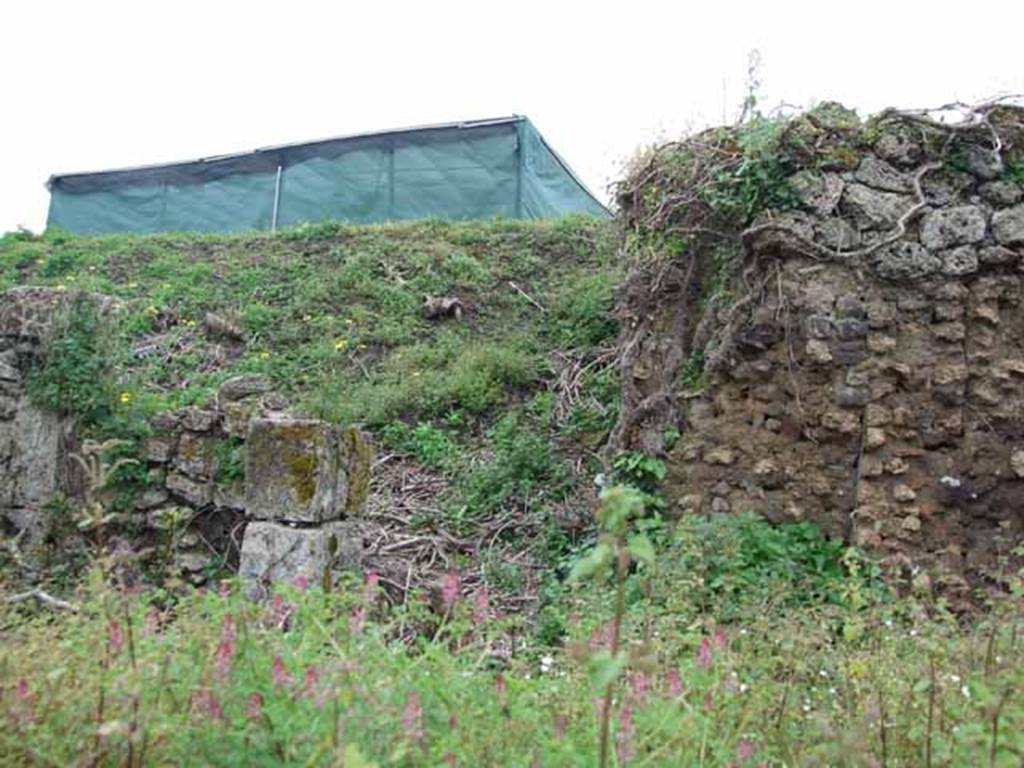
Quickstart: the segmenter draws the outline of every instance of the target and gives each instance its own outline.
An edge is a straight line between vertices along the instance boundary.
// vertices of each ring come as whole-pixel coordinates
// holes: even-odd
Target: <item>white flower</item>
[[[961,693],[965,698],[969,699],[971,698],[970,689],[966,684],[961,687]]]
[[[554,660],[552,656],[547,655],[540,658],[540,669],[542,674],[546,674],[550,672],[554,664]]]

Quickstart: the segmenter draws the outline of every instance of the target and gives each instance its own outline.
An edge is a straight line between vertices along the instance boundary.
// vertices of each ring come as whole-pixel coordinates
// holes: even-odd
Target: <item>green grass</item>
[[[657,554],[622,570],[622,610],[616,610],[617,584],[600,575],[583,588],[563,580],[597,539],[593,530],[564,528],[555,513],[566,505],[585,506],[600,450],[618,414],[617,369],[602,357],[618,330],[611,309],[619,271],[607,225],[583,218],[541,223],[424,223],[356,228],[328,222],[275,235],[74,238],[60,233],[0,238],[0,285],[49,285],[76,295],[93,292],[118,298],[120,311],[100,318],[87,300],[70,302],[30,383],[38,402],[79,414],[86,435],[139,438],[153,413],[211,399],[221,381],[240,372],[264,372],[300,412],[366,425],[384,451],[400,453],[447,481],[437,505],[456,528],[509,519],[503,542],[535,555],[543,570],[536,616],[515,609],[528,575],[504,545],[480,552],[459,598],[446,607],[443,594],[417,594],[399,606],[354,578],[327,591],[283,585],[266,605],[211,590],[163,587],[146,573],[137,591],[112,588],[111,562],[94,562],[86,579],[49,575],[81,611],[58,614],[29,602],[0,604],[0,765],[328,765],[595,766],[599,724],[595,702],[612,682],[612,766],[1018,765],[1024,756],[1022,575],[1010,575],[1013,592],[977,617],[956,617],[924,590],[900,596],[884,585],[873,561],[805,524],[772,526],[750,514],[667,520],[656,492],[666,467],[654,457],[626,453],[613,462],[612,475],[641,487],[648,513],[632,523]],[[746,216],[774,176],[754,167],[737,181],[736,216]],[[419,310],[425,295],[457,295],[467,309],[462,320],[427,321]],[[231,350],[202,331],[205,313],[214,312],[241,327],[245,342]],[[236,440],[218,448],[220,481],[237,481],[244,472]],[[147,480],[140,468],[130,468],[110,506],[124,509]],[[564,400],[557,371],[569,361],[579,366],[573,397]],[[624,653],[608,654],[608,622],[622,619]],[[693,357],[687,365],[687,384],[700,387],[703,360]],[[59,498],[52,508],[72,528],[77,518]],[[0,591],[13,592],[9,566],[0,563]]]
[[[391,606],[378,587],[353,581],[329,591],[282,585],[269,603],[251,603],[232,584],[226,597],[213,588],[170,597],[158,589],[127,593],[106,587],[98,570],[71,595],[81,612],[57,616],[30,604],[0,605],[0,751],[7,765],[330,765],[595,766],[598,724],[595,702],[609,678],[613,685],[612,766],[973,765],[1018,766],[1024,753],[1024,661],[1019,591],[972,625],[961,625],[929,598],[894,598],[857,561],[806,526],[772,527],[751,518],[726,516],[678,528],[652,564],[640,566],[627,577],[623,641],[626,652],[616,663],[603,653],[614,592],[600,581],[559,595],[551,607],[563,629],[546,642],[531,638],[522,617],[500,617],[479,588],[466,586],[447,608],[431,609],[427,598]],[[499,652],[515,637],[512,656]]]
[[[531,462],[508,461],[511,449],[502,444],[507,415],[539,396],[554,399],[556,352],[586,363],[612,343],[619,327],[611,312],[619,271],[614,252],[614,231],[606,222],[580,217],[544,222],[427,222],[355,227],[331,222],[295,228],[278,234],[75,237],[55,231],[39,237],[18,233],[0,238],[0,287],[45,284],[74,296],[31,380],[37,402],[75,413],[86,435],[135,439],[145,435],[149,418],[164,410],[210,402],[223,380],[240,373],[265,373],[298,413],[365,426],[387,450],[396,450],[447,476],[450,488],[440,506],[460,524],[564,499],[576,459],[599,445],[614,418],[617,393],[613,366],[601,365],[588,372],[569,418],[561,422],[532,415],[517,420],[516,436],[537,449]],[[421,310],[426,296],[456,296],[464,306],[463,318],[428,320]],[[242,330],[243,343],[227,344],[203,330],[208,312],[224,318]],[[118,300],[118,312],[99,318],[84,295],[105,294]],[[241,476],[230,445],[223,446],[225,480]],[[586,470],[599,471],[589,458]]]

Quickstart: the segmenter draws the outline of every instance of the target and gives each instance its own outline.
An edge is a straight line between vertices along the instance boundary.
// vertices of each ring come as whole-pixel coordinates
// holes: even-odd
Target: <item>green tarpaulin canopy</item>
[[[124,232],[147,233],[173,231],[226,232],[273,229],[329,219],[363,223],[434,217],[461,219],[501,217],[521,219],[547,218],[578,212],[607,217],[608,212],[545,141],[526,117],[511,117],[366,134],[277,147],[186,162],[109,171],[51,176],[48,185],[51,195],[47,226],[85,234]]]

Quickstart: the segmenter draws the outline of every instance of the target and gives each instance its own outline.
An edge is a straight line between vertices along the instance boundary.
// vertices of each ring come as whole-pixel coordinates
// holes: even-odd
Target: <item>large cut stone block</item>
[[[339,519],[344,514],[348,489],[348,448],[342,431],[322,421],[279,418],[251,420],[246,447],[246,508],[249,516],[260,520],[316,523]]]
[[[359,532],[354,523],[338,521],[308,528],[291,527],[287,524],[263,521],[253,521],[246,526],[240,555],[239,576],[250,594],[261,596],[266,586],[275,582],[291,582],[302,576],[312,585],[320,584],[326,571],[337,569],[357,569],[360,563],[362,547]]]

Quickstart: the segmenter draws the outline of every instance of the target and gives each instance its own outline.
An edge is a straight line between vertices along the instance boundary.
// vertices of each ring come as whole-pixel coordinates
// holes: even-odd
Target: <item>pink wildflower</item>
[[[357,606],[353,608],[348,621],[349,630],[350,634],[355,635],[361,634],[365,623],[365,610],[363,606]]]
[[[712,666],[713,660],[712,649],[710,640],[705,635],[701,641],[697,658],[697,666],[702,669],[708,669]]]
[[[272,678],[274,686],[277,688],[290,686],[292,682],[292,678],[285,668],[282,658],[279,655],[274,658],[272,665]]]
[[[498,700],[501,707],[507,707],[508,702],[507,693],[507,683],[502,673],[498,673],[495,679],[495,689]]]
[[[237,631],[231,614],[226,614],[224,618],[220,640],[215,659],[215,669],[220,677],[227,677],[230,673],[236,650]]]
[[[221,581],[218,586],[218,593],[221,599],[226,601],[230,596],[230,585],[228,581]]]
[[[619,728],[616,735],[618,762],[623,765],[628,764],[635,756],[635,751],[634,740],[635,730],[632,710],[631,706],[627,705],[622,708],[619,719]]]
[[[364,601],[368,604],[373,604],[376,598],[380,579],[379,574],[373,570],[369,570],[365,572],[364,583]]]
[[[304,575],[297,575],[293,581],[293,585],[297,590],[301,592],[305,592],[309,587],[309,578]]]
[[[124,645],[124,635],[120,623],[115,619],[110,619],[108,627],[108,641],[111,654],[116,655],[121,651]]]
[[[490,616],[489,595],[487,586],[483,586],[477,590],[474,596],[474,603],[473,618],[475,623],[479,626],[485,625],[488,621]]]
[[[143,635],[147,637],[153,637],[160,633],[160,615],[156,608],[151,608],[146,614],[143,627]]]
[[[737,750],[737,755],[741,761],[746,761],[753,757],[756,752],[756,748],[752,742],[744,738],[739,743]]]
[[[222,628],[221,640],[234,643],[237,637],[237,631],[233,616],[234,615],[229,613],[224,616]]]
[[[647,702],[650,691],[650,683],[646,674],[640,670],[631,674],[629,679],[630,687],[630,697],[637,707],[643,707]]]
[[[425,747],[425,739],[423,727],[423,711],[418,692],[412,691],[409,695],[402,716],[402,727],[407,737],[412,741],[420,744]]]
[[[26,678],[22,677],[18,681],[15,687],[16,698],[17,698],[16,706],[9,711],[9,716],[13,717],[19,725],[27,725],[31,723],[35,720],[35,716],[33,698],[31,694],[29,684]]]
[[[460,590],[460,580],[457,572],[453,571],[449,571],[445,575],[442,582],[441,597],[443,606],[446,612],[451,610],[459,598]]]
[[[725,650],[728,643],[726,635],[721,626],[717,626],[714,635],[714,644],[717,650]]]
[[[253,692],[247,697],[246,717],[251,720],[260,720],[263,715],[262,709],[263,705],[263,696],[258,692]]]
[[[610,646],[612,632],[613,630],[611,621],[593,631],[589,639],[588,646],[591,652],[603,649]]]
[[[674,699],[679,698],[683,693],[683,685],[680,673],[677,669],[671,669],[667,674],[667,679],[669,696]]]
[[[215,669],[219,677],[227,677],[231,671],[234,654],[234,646],[230,643],[223,640],[219,643],[215,658]]]
[[[304,677],[304,688],[307,695],[313,696],[316,686],[319,681],[319,674],[315,666],[311,666],[306,669]]]
[[[569,719],[567,715],[563,713],[559,713],[554,716],[554,733],[556,740],[560,741],[564,739],[568,730]]]
[[[217,720],[224,720],[224,712],[215,695],[207,689],[203,689],[192,696],[192,706],[194,711],[202,716]]]
[[[294,606],[292,604],[285,602],[283,597],[279,594],[274,594],[271,601],[269,618],[272,624],[281,628],[285,628],[294,610]]]

